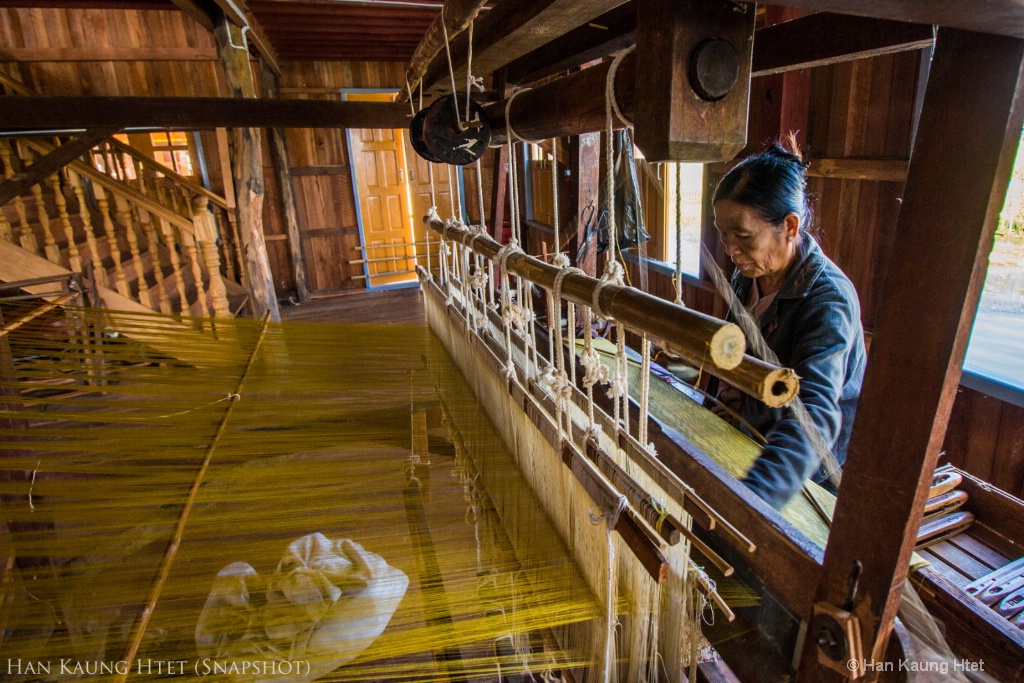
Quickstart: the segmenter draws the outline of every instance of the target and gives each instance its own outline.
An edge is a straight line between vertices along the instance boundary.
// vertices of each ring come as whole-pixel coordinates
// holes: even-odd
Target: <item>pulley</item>
[[[428,151],[443,162],[454,165],[466,165],[478,160],[485,152],[491,139],[491,130],[488,118],[478,103],[470,101],[468,121],[464,121],[465,111],[459,103],[457,96],[440,98],[427,108],[422,128],[422,137]]]
[[[424,138],[423,125],[427,114],[428,108],[422,109],[414,116],[410,125],[410,141],[413,148],[417,154],[426,160],[435,163],[442,163],[440,159],[433,155],[427,147]]]

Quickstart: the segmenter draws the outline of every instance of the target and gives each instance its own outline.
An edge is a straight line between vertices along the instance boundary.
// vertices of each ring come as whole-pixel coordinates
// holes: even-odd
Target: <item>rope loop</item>
[[[612,285],[624,286],[624,270],[621,264],[616,260],[611,260],[606,263],[605,268],[601,277],[594,290],[592,297],[592,309],[602,318],[606,320],[614,320],[600,307],[600,296],[605,287]]]
[[[592,347],[582,349],[580,356],[580,361],[585,370],[583,381],[584,387],[589,389],[596,384],[602,384],[608,382],[609,378],[609,370],[607,366],[602,363],[599,352]]]
[[[606,96],[617,118],[625,124],[628,128],[633,129],[634,125],[632,121],[625,116],[619,106],[615,92],[615,80],[617,71],[621,63],[627,55],[634,51],[636,46],[634,44],[616,54],[609,69],[606,80]]]
[[[505,119],[506,127],[510,140],[517,140],[532,144],[538,144],[539,141],[525,138],[519,135],[512,127],[510,113],[512,105],[516,97],[521,94],[530,90],[530,88],[514,89],[506,102],[505,111]]]

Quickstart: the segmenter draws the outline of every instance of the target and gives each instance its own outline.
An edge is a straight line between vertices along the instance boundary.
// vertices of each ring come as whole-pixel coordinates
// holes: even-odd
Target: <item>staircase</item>
[[[233,317],[248,301],[242,279],[242,261],[235,212],[225,199],[113,138],[0,207],[0,281],[9,282],[83,272],[104,308],[137,312],[150,311],[196,317]],[[55,149],[60,140],[31,137],[0,140],[0,158],[4,178],[9,179]],[[3,76],[0,85],[8,95],[34,94],[23,86]]]

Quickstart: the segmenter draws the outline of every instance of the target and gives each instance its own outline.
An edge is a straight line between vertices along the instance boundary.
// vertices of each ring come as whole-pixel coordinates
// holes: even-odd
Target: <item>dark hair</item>
[[[801,219],[801,232],[810,226],[811,212],[807,198],[805,173],[808,165],[802,158],[794,134],[790,134],[771,144],[764,152],[748,157],[727,172],[718,185],[714,195],[714,202],[730,200],[755,209],[763,219],[774,225],[780,225],[787,214],[793,213]]]

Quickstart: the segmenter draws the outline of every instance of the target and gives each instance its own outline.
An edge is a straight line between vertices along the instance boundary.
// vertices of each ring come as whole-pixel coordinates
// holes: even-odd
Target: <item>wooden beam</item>
[[[117,128],[107,128],[87,132],[58,147],[37,160],[24,170],[14,175],[0,184],[0,206],[25,192],[34,185],[39,183],[117,132]]]
[[[486,0],[445,0],[441,13],[437,16],[418,43],[406,71],[405,80],[410,88],[416,89],[431,63],[437,57],[447,61],[447,55],[440,55],[455,37],[459,35],[472,24]],[[399,101],[406,101],[409,91],[399,94]]]
[[[610,11],[509,63],[506,68],[508,82],[518,85],[527,84],[582,65],[594,60],[603,58],[635,43],[636,11],[633,2],[628,2]]]
[[[905,182],[909,161],[898,159],[862,159],[840,158],[838,159],[812,159],[811,164],[808,168],[806,176],[813,177],[898,182]]]
[[[509,0],[499,3],[479,19],[474,28],[473,55],[472,69],[475,74],[487,74],[536,49],[624,3],[624,0]],[[445,92],[451,89],[447,58],[442,54],[434,58],[423,77],[425,89],[430,92]],[[468,50],[468,34],[463,34],[451,42],[451,51],[457,84],[465,83],[465,69]]]
[[[213,31],[215,25],[216,7],[212,0],[171,0],[175,6],[179,8],[183,13],[191,17],[207,30]]]
[[[264,196],[262,138],[260,129],[255,127],[235,127],[234,132],[234,176],[239,228],[247,287],[254,317],[261,319],[267,314],[274,323],[281,320],[264,237],[262,209]],[[234,98],[247,100],[242,106],[246,108],[255,102],[256,90],[243,31],[237,26],[222,19],[215,28],[215,35],[218,51],[228,84]]]
[[[575,73],[531,90],[522,92],[516,96],[509,111],[514,131],[522,138],[535,140],[603,131],[605,127],[605,83],[610,64],[604,63]],[[631,53],[619,65],[615,86],[616,99],[621,109],[628,118],[632,115],[634,102],[634,75],[636,55]],[[492,132],[492,143],[504,143],[508,134],[505,118],[507,99],[484,107],[490,120]],[[613,128],[621,128],[625,125],[613,116]]]
[[[283,129],[278,127],[269,128],[271,140],[271,159],[277,173],[281,191],[282,216],[284,217],[290,255],[298,298],[301,303],[309,300],[309,292],[302,249],[302,241],[299,229],[296,204],[288,154]],[[278,97],[277,77],[264,62],[263,81],[268,97],[274,99]]]
[[[0,47],[0,62],[74,62],[107,61],[117,62],[130,61],[215,61],[217,57],[215,48],[146,47],[132,48],[51,48],[26,47]]]
[[[882,19],[859,17],[823,12],[762,28],[755,33],[753,59],[753,76],[760,76],[928,47],[933,43],[933,27],[928,25]]]
[[[209,129],[224,127],[271,127],[404,128],[408,126],[408,106],[394,103],[299,100],[256,100],[242,104],[231,98],[122,97],[2,97],[0,101],[0,125],[3,131],[28,130],[81,130],[99,128],[172,128],[180,130]]]
[[[853,610],[860,622],[866,658],[879,661],[889,639],[930,485],[952,407],[1000,213],[1005,197],[1024,118],[1024,40],[950,29],[939,29],[895,236],[890,265],[876,321],[874,337],[815,602],[839,607],[846,601],[850,572],[856,560],[863,564]],[[798,681],[822,680],[822,669],[817,662],[816,634],[808,633]]]
[[[748,99],[755,16],[753,8],[738,7],[727,0],[637,0],[637,27],[635,88],[644,94],[634,105],[635,143],[649,162],[690,161],[710,162],[731,160],[746,144]]]
[[[931,25],[936,25],[1007,36],[1024,37],[1024,4],[1017,0],[976,0],[972,2],[956,0],[777,0],[772,4],[823,11]],[[749,4],[755,4],[756,0],[737,0]]]

